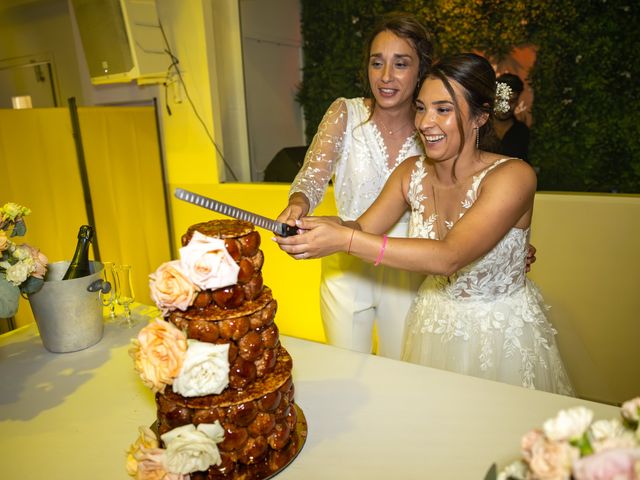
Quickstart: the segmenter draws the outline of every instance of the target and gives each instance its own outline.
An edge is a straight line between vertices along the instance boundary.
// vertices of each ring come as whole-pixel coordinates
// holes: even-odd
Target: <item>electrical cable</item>
[[[167,70],[167,79],[170,80],[171,76],[171,70],[173,69],[177,75],[186,97],[195,115],[218,154],[222,160],[225,167],[231,175],[234,181],[238,181],[238,178],[230,164],[227,161],[222,151],[217,144],[204,121],[200,115],[191,97],[179,67],[179,59],[173,54],[161,22],[158,18],[159,27],[166,47],[164,51],[169,55],[172,61]],[[168,86],[166,80],[164,84],[165,90],[165,102],[168,114],[171,115],[171,111],[168,102]]]

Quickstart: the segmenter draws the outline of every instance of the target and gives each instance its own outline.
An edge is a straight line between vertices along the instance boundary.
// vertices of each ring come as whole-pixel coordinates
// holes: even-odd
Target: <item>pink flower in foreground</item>
[[[185,334],[169,322],[157,318],[140,331],[137,338],[133,340],[133,345],[130,350],[130,354],[134,360],[134,367],[139,373],[143,383],[155,392],[163,392],[167,384],[171,384],[180,371],[186,354],[187,342]]]
[[[198,291],[197,286],[192,283],[180,266],[180,261],[171,261],[163,264],[153,273],[150,276],[150,295],[158,307],[165,314],[176,309],[185,310],[192,304]]]
[[[609,450],[579,459],[574,464],[573,469],[573,473],[575,480],[638,480],[640,472],[640,448],[630,449]]]

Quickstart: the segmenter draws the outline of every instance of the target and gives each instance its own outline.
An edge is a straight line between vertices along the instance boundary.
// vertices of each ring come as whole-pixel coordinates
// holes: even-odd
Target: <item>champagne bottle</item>
[[[88,225],[82,225],[79,230],[78,235],[78,239],[74,255],[68,268],[62,279],[63,280],[73,279],[83,277],[90,274],[90,265],[88,257],[88,253],[89,245],[93,237],[93,228]]]

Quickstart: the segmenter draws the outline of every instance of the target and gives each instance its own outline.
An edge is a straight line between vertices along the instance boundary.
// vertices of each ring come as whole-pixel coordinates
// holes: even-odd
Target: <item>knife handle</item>
[[[296,235],[298,234],[298,229],[285,223],[281,223],[279,226],[278,230],[273,233],[275,233],[280,236],[285,237]]]

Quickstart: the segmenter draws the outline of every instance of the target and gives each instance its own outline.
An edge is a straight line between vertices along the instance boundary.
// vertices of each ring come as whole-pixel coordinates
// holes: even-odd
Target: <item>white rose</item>
[[[192,424],[182,426],[165,433],[161,437],[166,447],[165,462],[168,471],[181,474],[187,474],[198,471],[205,471],[212,465],[219,465],[222,461],[217,446],[224,438],[224,430],[218,421],[213,424],[200,424],[197,428]]]
[[[622,404],[621,412],[623,417],[632,422],[636,422],[640,421],[640,396],[633,399],[628,401],[627,401]]]
[[[188,340],[188,346],[185,358],[180,372],[173,382],[172,387],[174,391],[186,397],[202,396],[212,394],[219,394],[226,388],[229,382],[229,373],[230,367],[228,359],[229,344],[214,344],[192,340]]]
[[[6,279],[12,283],[16,286],[20,286],[28,277],[35,268],[35,264],[32,259],[28,258],[32,262],[26,261],[22,261],[10,266],[6,269]]]
[[[196,231],[188,245],[180,249],[181,265],[193,283],[203,289],[217,289],[237,283],[239,267],[229,254],[224,244],[224,240],[206,236]]]
[[[18,245],[20,246],[16,246],[16,247],[12,253],[13,257],[21,261],[31,257],[29,249],[24,245]]]
[[[544,432],[547,438],[553,441],[559,441],[577,439],[581,437],[587,429],[593,418],[593,411],[581,406],[565,410],[561,410],[555,418],[547,420],[543,425]]]
[[[589,429],[589,433],[593,450],[597,453],[602,451],[616,449],[635,448],[636,442],[633,433],[625,428],[617,418],[612,420],[599,420],[593,423]]]

